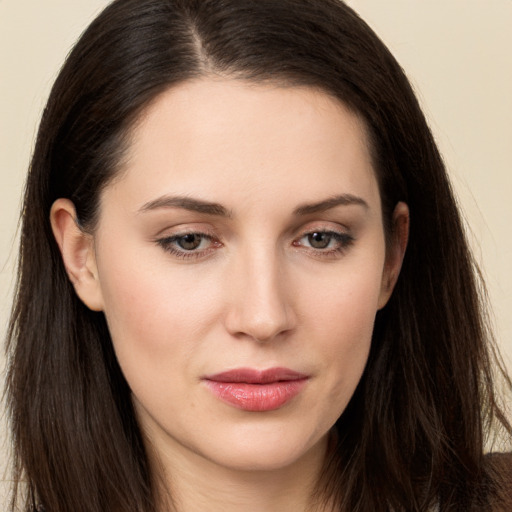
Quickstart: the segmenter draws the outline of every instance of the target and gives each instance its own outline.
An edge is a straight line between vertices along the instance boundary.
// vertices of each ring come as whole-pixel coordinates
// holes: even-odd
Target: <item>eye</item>
[[[304,234],[292,244],[295,246],[313,250],[316,254],[325,255],[331,255],[345,251],[354,241],[354,239],[350,234],[333,231],[323,230],[316,230]]]
[[[307,240],[311,247],[318,249],[324,249],[328,248],[333,238],[332,234],[327,232],[315,232],[307,235]]]
[[[210,251],[221,246],[222,244],[212,236],[206,233],[190,232],[167,236],[156,240],[157,244],[161,246],[166,251],[179,258],[200,257],[205,256],[210,253]]]
[[[177,237],[175,241],[178,246],[183,249],[189,251],[197,249],[203,241],[203,236],[199,234],[195,233],[192,233],[181,236],[182,237]]]

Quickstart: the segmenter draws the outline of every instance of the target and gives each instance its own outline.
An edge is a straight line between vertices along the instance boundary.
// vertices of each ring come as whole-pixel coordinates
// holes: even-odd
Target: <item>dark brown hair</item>
[[[251,81],[317,87],[341,100],[364,120],[368,131],[388,231],[391,213],[397,201],[405,201],[410,207],[411,235],[400,278],[390,302],[377,316],[370,356],[362,380],[345,412],[337,422],[337,435],[318,494],[331,496],[339,509],[350,512],[423,511],[436,502],[442,510],[471,510],[486,503],[486,491],[498,485],[484,465],[485,434],[496,419],[510,432],[510,427],[499,408],[493,386],[495,369],[501,370],[485,321],[475,266],[467,246],[459,214],[442,161],[415,96],[401,68],[372,30],[349,7],[337,0],[116,0],[91,24],[71,52],[54,85],[41,122],[25,192],[17,291],[8,336],[9,369],[7,394],[13,435],[15,481],[27,480],[25,493],[18,484],[13,494],[28,512],[42,505],[47,512],[156,511],[155,488],[144,445],[131,404],[129,389],[116,360],[103,314],[88,310],[78,299],[66,275],[49,223],[50,206],[60,196],[73,200],[80,225],[92,231],[98,212],[98,196],[118,172],[133,124],[150,101],[176,83],[211,74]]]

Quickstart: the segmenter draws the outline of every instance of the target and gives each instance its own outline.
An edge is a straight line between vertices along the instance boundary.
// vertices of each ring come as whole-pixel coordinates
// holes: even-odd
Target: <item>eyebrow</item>
[[[230,212],[223,206],[217,203],[205,201],[188,197],[178,196],[163,196],[146,203],[139,209],[139,212],[146,212],[162,208],[179,208],[209,215],[227,217],[231,216]]]
[[[163,208],[179,208],[204,214],[225,217],[231,217],[231,212],[219,203],[212,202],[181,196],[162,196],[144,204],[139,210],[139,212],[146,212]],[[325,200],[313,203],[308,203],[298,206],[293,212],[295,216],[304,216],[329,210],[338,206],[359,205],[369,210],[368,203],[360,197],[350,194],[343,194],[331,197]]]
[[[369,210],[369,205],[363,198],[350,194],[343,194],[334,196],[322,201],[313,203],[309,203],[301,205],[294,210],[294,214],[298,216],[302,216],[326,211],[339,206],[358,205],[363,206],[365,210]]]

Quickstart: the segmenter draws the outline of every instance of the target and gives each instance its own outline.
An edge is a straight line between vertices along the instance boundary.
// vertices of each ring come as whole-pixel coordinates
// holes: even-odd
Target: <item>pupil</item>
[[[331,235],[326,233],[316,232],[308,235],[308,240],[311,246],[318,249],[323,249],[327,248],[331,240]]]
[[[183,236],[178,239],[178,244],[182,249],[189,250],[193,250],[200,246],[201,240],[201,236],[197,234],[188,234]]]

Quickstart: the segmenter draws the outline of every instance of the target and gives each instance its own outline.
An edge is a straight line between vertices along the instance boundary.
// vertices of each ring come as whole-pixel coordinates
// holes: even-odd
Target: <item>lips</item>
[[[304,387],[308,379],[307,375],[285,368],[273,368],[261,371],[247,368],[241,368],[206,376],[203,380],[207,387],[216,397],[230,405],[243,410],[255,412],[271,411],[282,407],[298,395]]]

